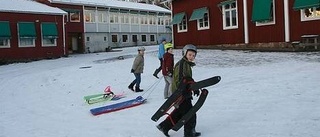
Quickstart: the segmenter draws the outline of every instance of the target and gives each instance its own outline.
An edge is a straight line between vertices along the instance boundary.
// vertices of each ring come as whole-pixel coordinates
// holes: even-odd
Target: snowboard
[[[167,114],[170,115],[166,112],[169,111],[172,107],[176,107],[180,105],[178,104],[184,99],[182,95],[182,90],[178,88],[178,90],[174,92],[173,93],[162,105],[155,113],[151,118],[155,122],[159,120],[163,115]],[[191,110],[184,116],[180,120],[179,119],[180,123],[179,123],[178,122],[174,125],[178,127],[174,128],[177,130],[182,127],[180,125],[181,122],[182,126],[184,123],[185,122],[189,120],[192,115],[196,113],[196,111],[200,109],[204,102],[207,96],[208,92],[201,92],[200,96],[198,100]],[[192,84],[191,85],[191,90],[196,90],[217,84],[221,79],[221,77],[219,76],[215,76],[213,77],[196,82]]]

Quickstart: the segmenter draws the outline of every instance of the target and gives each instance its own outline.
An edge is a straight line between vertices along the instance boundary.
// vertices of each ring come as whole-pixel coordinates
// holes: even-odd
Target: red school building
[[[313,45],[312,49],[319,49],[320,21],[320,0],[197,0],[197,2],[193,1],[179,0],[173,0],[172,5],[174,45],[178,48],[190,43],[202,48],[231,49],[285,50],[289,50],[291,51],[295,49],[293,43],[302,45],[303,46],[309,44]]]
[[[4,63],[19,60],[25,60],[45,58],[55,58],[67,55],[66,48],[64,41],[64,25],[63,19],[66,12],[63,11],[57,8],[49,7],[49,6],[32,1],[22,0],[10,0],[5,1],[0,1],[0,62]]]

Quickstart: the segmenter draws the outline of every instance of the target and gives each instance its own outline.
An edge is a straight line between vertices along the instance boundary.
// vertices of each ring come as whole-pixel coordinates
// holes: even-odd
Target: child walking
[[[163,56],[162,74],[163,74],[165,82],[164,93],[164,99],[166,99],[172,94],[171,87],[172,83],[172,79],[174,60],[173,49],[173,45],[170,43],[166,43],[164,46],[166,52]]]
[[[189,84],[187,83],[193,83],[192,72],[192,71],[191,67],[195,66],[194,60],[196,56],[197,52],[197,47],[191,44],[187,44],[183,49],[183,57],[180,61],[175,64],[173,73],[173,77],[172,90],[173,92],[177,90],[178,88],[185,87],[184,89],[178,89],[182,91],[182,95],[184,96],[184,99],[179,106],[179,107],[174,110],[170,115],[170,117],[167,117],[164,121],[160,123],[157,127],[160,131],[164,133],[165,136],[169,137],[168,131],[174,126],[173,124],[175,123],[183,116],[193,107],[192,102],[192,92],[187,87],[191,87],[187,85]],[[196,123],[196,114],[195,114],[185,123],[184,128],[184,137],[196,137],[201,135],[201,133],[195,131]],[[200,90],[195,90],[197,91],[193,91],[194,95],[195,95],[199,96]],[[183,84],[188,86],[182,86]],[[205,90],[207,89],[202,89]]]
[[[142,92],[143,90],[144,89],[140,89],[141,77],[141,73],[143,73],[144,65],[144,54],[145,48],[143,47],[139,47],[138,50],[138,55],[135,59],[132,66],[131,73],[133,73],[135,77],[135,78],[128,87],[131,90],[137,92]],[[135,84],[135,88],[134,90],[134,86]]]

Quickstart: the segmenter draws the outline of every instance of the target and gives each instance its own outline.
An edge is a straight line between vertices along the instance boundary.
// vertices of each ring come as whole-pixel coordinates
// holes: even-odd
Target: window
[[[58,37],[58,33],[56,23],[52,22],[45,22],[41,23],[42,40],[42,45],[45,46],[57,46],[57,43],[56,42]]]
[[[90,41],[90,37],[86,37],[86,41],[89,42]]]
[[[19,43],[18,41],[19,47],[35,47],[35,40],[36,36],[35,23],[31,22],[19,22],[18,25]]]
[[[301,19],[302,21],[315,20],[320,20],[320,7],[315,7],[311,8],[303,9],[301,11]]]
[[[108,41],[106,36],[105,38],[104,36],[104,40],[105,42]]]
[[[155,42],[155,35],[150,35],[150,40],[151,42]]]
[[[118,42],[118,36],[116,35],[112,35],[112,42]]]
[[[178,32],[186,32],[187,30],[187,16],[185,15],[182,19],[182,20],[178,25]]]
[[[209,29],[209,17],[208,13],[204,13],[204,17],[203,18],[198,20],[197,23],[198,21],[197,25],[198,23],[197,27],[198,25],[198,30]]]
[[[0,31],[1,29],[0,34],[0,48],[10,48],[10,44],[11,32],[10,26],[8,21],[0,21]]]
[[[0,48],[9,48],[10,46],[10,39],[8,39],[0,38]]]
[[[98,11],[98,22],[102,23],[106,23],[107,22],[106,15],[106,11]]]
[[[110,23],[118,23],[118,14],[113,12],[110,12]]]
[[[128,39],[128,35],[122,35],[122,42],[126,43],[129,42]]]
[[[132,40],[133,42],[137,42],[138,40],[137,39],[137,35],[132,35]]]
[[[165,25],[170,25],[171,19],[171,17],[170,16],[166,16],[165,19]]]
[[[146,39],[146,35],[141,35],[141,38],[142,42],[146,42],[147,40]]]
[[[42,40],[42,44],[45,46],[56,46],[56,38],[43,38]]]
[[[226,4],[222,6],[223,20],[223,28],[226,29],[233,29],[238,28],[238,22],[237,24],[238,19],[237,12],[237,5],[235,0],[234,2]]]
[[[141,24],[146,25],[148,24],[148,17],[145,15],[141,15],[140,18],[141,19],[140,22]]]
[[[258,21],[256,22],[256,26],[268,25],[275,24],[275,17],[274,16],[275,10],[274,6],[275,8],[274,1],[275,0],[271,0],[270,6],[270,10],[266,10],[269,12],[270,12],[270,14],[268,18],[268,20]]]
[[[95,22],[95,11],[93,10],[85,10],[85,22]]]
[[[19,47],[35,47],[35,39],[33,38],[19,38]]]
[[[70,22],[80,22],[80,11],[71,11],[70,14]]]

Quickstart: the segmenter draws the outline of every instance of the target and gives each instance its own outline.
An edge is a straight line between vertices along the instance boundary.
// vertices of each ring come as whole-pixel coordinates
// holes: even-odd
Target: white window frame
[[[42,38],[42,47],[53,47],[57,46],[57,38],[53,37],[51,38]],[[53,43],[51,44],[44,43],[45,41],[45,39],[49,39],[53,40]]]
[[[238,27],[238,8],[237,1],[234,2],[229,4],[228,4],[222,6],[222,11],[223,17],[222,15],[223,23],[223,30],[233,29],[237,29]],[[227,20],[226,22],[226,15],[228,12],[230,16],[229,20],[230,24],[230,26],[226,26],[227,22],[226,24]],[[235,11],[236,25],[233,25],[232,22],[233,17],[232,13],[234,13]],[[231,7],[228,9],[226,9],[226,7],[227,5]],[[235,7],[230,6],[234,3],[235,3]]]
[[[88,23],[95,23],[96,21],[95,16],[96,18],[95,14],[95,11],[93,10],[85,10],[85,22]],[[88,19],[90,20],[87,20]]]
[[[185,15],[182,20],[178,25],[177,23],[177,30],[178,28],[177,32],[179,33],[183,32],[187,32],[188,28],[187,23],[187,15]]]
[[[260,22],[256,22],[256,26],[260,26],[273,25],[276,23],[275,18],[275,2],[276,1],[272,0],[272,17],[273,15],[272,20]]]
[[[165,24],[166,26],[170,25],[171,21],[171,17],[170,16],[166,16],[165,19]]]
[[[98,18],[97,22],[102,23],[107,23],[107,17],[106,19],[107,12],[106,11],[98,10]]]
[[[318,7],[318,12],[316,7],[312,7],[314,8],[302,9],[300,10],[301,16],[301,21],[309,21],[316,20],[320,20],[320,7]],[[306,17],[305,12],[305,11],[308,10],[309,10],[311,15],[312,16]],[[311,11],[312,10],[314,11]]]
[[[20,45],[17,47],[35,47],[35,38],[31,38],[27,37],[29,38],[23,37],[19,37],[18,44]],[[23,41],[24,39],[27,40],[31,40],[32,42],[32,44],[30,45],[23,45],[22,39]]]
[[[109,13],[109,18],[111,20],[109,22],[112,24],[120,23],[119,22],[118,16],[119,17],[118,13],[112,12]],[[113,19],[113,22],[110,22],[112,21]]]
[[[77,12],[71,11],[69,16],[70,18],[70,22],[80,22],[81,18],[80,13],[80,11],[75,11]],[[79,20],[78,18],[78,20],[73,20],[71,17],[75,14],[77,13],[78,15]]]
[[[148,16],[146,15],[140,15],[140,24],[143,25],[148,25],[149,24],[148,20]]]
[[[0,44],[0,48],[10,48],[10,39],[9,38],[3,39],[5,38],[0,38],[0,43],[4,43],[2,44],[4,45]]]
[[[205,14],[204,12],[204,17],[202,19],[198,19],[197,22],[197,29],[199,30],[203,30],[210,29],[209,14],[208,10]],[[202,23],[203,26],[201,26]],[[207,22],[207,26],[206,24]]]

